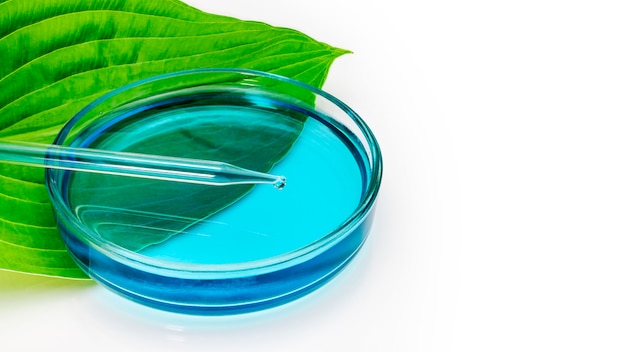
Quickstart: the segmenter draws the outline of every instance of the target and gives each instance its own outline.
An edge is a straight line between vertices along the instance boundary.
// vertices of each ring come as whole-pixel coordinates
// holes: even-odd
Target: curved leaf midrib
[[[48,56],[83,45],[113,41],[120,41],[127,40],[131,41],[136,40],[170,40],[193,39],[204,39],[215,38],[220,36],[237,35],[248,35],[256,33],[263,32],[262,30],[239,30],[231,32],[201,35],[189,35],[165,37],[152,36],[140,37],[134,36],[100,39],[90,40],[82,42],[74,43],[70,45],[59,47],[51,51],[46,52],[32,59],[17,67],[4,76],[0,78],[0,87],[5,80],[6,80],[31,64],[38,61],[43,60]],[[221,50],[232,50],[247,45],[258,45],[265,42],[280,43],[288,42],[286,40],[278,42],[272,38],[268,38],[261,42],[256,42],[252,43],[248,42],[233,46],[229,46]],[[288,37],[292,37],[293,33],[286,32],[273,38]],[[292,40],[296,42],[308,43],[306,41],[298,40]]]
[[[64,81],[70,79],[79,75],[94,71],[103,70],[109,69],[113,67],[119,67],[131,65],[140,65],[145,62],[136,62],[134,63],[119,65],[102,67],[92,70],[81,71],[66,77],[42,88],[29,92],[12,101],[5,105],[0,107],[0,116],[4,110],[9,109],[11,106],[36,94],[42,90],[54,85],[60,84]],[[148,61],[151,62],[166,62],[172,60],[178,60],[191,57],[198,56],[207,55],[204,53],[196,54],[171,58],[160,60]],[[0,128],[0,130],[3,130],[22,120],[22,118],[15,116],[16,121]],[[253,53],[248,55],[242,56],[232,61],[237,61],[245,59],[247,57],[254,55]],[[328,52],[328,50],[319,50],[319,52]],[[56,106],[45,108],[46,111]],[[320,60],[319,56],[312,59]],[[232,48],[224,49],[225,50],[229,50]],[[244,44],[247,45],[254,45],[252,44]]]
[[[226,30],[218,24],[205,23],[199,22],[191,22],[207,29],[205,34],[181,35],[173,35],[170,33],[162,33],[158,35],[151,34],[146,36],[128,35],[121,34],[112,38],[103,37],[86,39],[79,36],[74,37],[74,41],[69,43],[63,43],[63,41],[54,45],[48,44],[47,49],[9,69],[4,76],[33,60],[37,58],[62,48],[80,44],[97,40],[112,39],[135,38],[179,38],[203,36],[222,35],[243,35],[257,33],[267,33],[269,27],[265,24],[258,25],[259,28],[242,30],[237,28],[230,30]],[[43,26],[50,23],[47,21],[56,21],[68,16],[77,16],[81,13],[71,13],[51,18],[23,27],[0,39],[0,46],[10,47],[9,43],[13,41],[17,43],[21,43],[20,37],[24,37],[29,38],[28,33],[32,31],[37,31],[37,26]],[[147,21],[151,19],[161,19],[157,16],[140,14],[130,12],[108,11],[104,12],[109,14],[109,18],[120,21],[114,14],[121,13],[134,17],[138,17]],[[271,28],[271,32],[282,33],[279,35],[292,35],[297,36],[298,34],[291,30],[278,28]],[[170,18],[164,18],[166,21],[181,24],[188,22]],[[75,33],[79,33],[87,27],[80,27],[75,29]],[[101,11],[84,11],[96,15],[100,15]],[[187,33],[193,33],[193,29],[186,29]],[[137,31],[134,30],[130,32],[136,35]],[[251,22],[250,25],[256,25],[256,22]],[[215,28],[222,28],[216,32]],[[11,50],[20,50],[18,47]],[[242,24],[235,24],[239,27]],[[83,26],[87,26],[86,22]]]
[[[276,27],[260,22],[247,21],[205,13],[178,0],[156,0],[147,2],[142,0],[47,0],[43,2],[28,0],[0,0],[0,50],[6,60],[0,80],[0,94],[3,104],[0,110],[0,121],[8,126],[0,131],[0,138],[26,140],[50,143],[63,124],[90,102],[106,92],[133,81],[158,74],[202,67],[235,67],[273,72],[321,87],[332,61],[345,52],[318,41],[292,29]],[[33,225],[47,225],[50,221],[45,200],[46,191],[40,187],[45,179],[39,169],[10,165],[0,167],[0,173],[8,178],[0,185],[0,197],[4,201],[2,218],[19,221],[14,223],[0,222],[0,268],[56,276],[85,278],[84,273],[75,265],[58,236],[51,236],[54,227],[33,227]],[[229,194],[225,194],[195,216],[204,216],[236,199]],[[278,147],[251,157],[255,163],[276,162]],[[98,40],[115,41],[136,40],[136,43],[94,45],[90,48],[77,46]],[[287,148],[294,139],[285,135],[284,143],[277,146]],[[252,144],[264,140],[250,135]],[[168,40],[182,41],[179,45],[168,44]],[[243,157],[235,151],[231,158]],[[203,46],[198,51],[190,46]],[[75,17],[83,17],[83,21],[75,21]]]

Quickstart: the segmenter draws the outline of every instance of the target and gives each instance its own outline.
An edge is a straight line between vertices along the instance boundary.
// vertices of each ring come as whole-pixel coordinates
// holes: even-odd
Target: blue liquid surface
[[[358,214],[356,221],[344,226],[364,199],[365,187],[372,175],[365,148],[345,126],[310,111],[307,104],[297,105],[264,97],[233,94],[229,91],[200,97],[186,97],[113,111],[73,134],[68,142],[71,146],[86,147],[222,161],[249,169],[287,176],[287,186],[281,191],[270,185],[240,186],[211,186],[87,173],[55,171],[49,185],[62,196],[71,213],[60,212],[58,224],[69,250],[77,262],[90,276],[119,294],[141,303],[162,309],[195,314],[228,314],[263,309],[292,300],[317,288],[340,271],[356,253],[367,236],[372,220],[370,211]],[[344,230],[333,241],[302,256],[286,255],[321,239],[338,229]]]
[[[312,115],[302,121],[273,110],[242,104],[242,106],[196,106],[143,112],[139,123],[130,115],[89,133],[89,137],[80,141],[80,146],[158,154],[176,151],[175,156],[207,158],[206,150],[210,149],[209,158],[225,155],[228,148],[240,148],[242,156],[273,143],[285,143],[280,139],[302,128],[296,140],[282,159],[271,168],[270,173],[287,176],[287,186],[281,191],[269,185],[257,185],[235,202],[224,204],[223,209],[209,216],[201,210],[210,201],[219,201],[228,187],[192,185],[166,181],[148,181],[105,175],[75,173],[70,190],[70,199],[77,215],[96,235],[113,244],[165,262],[189,264],[232,264],[267,259],[299,249],[323,237],[341,225],[354,211],[361,199],[363,190],[362,168],[355,158],[355,148],[347,145],[343,132]],[[222,160],[238,165],[247,161],[243,157],[233,160]],[[247,135],[254,144],[248,146]]]
[[[214,264],[235,263],[264,259],[293,251],[313,242],[334,229],[349,217],[359,203],[362,189],[360,169],[351,152],[337,136],[330,134],[327,126],[314,119],[308,119],[300,136],[286,157],[270,171],[275,174],[287,176],[287,187],[279,191],[269,185],[256,185],[252,191],[239,201],[198,224],[160,244],[146,248],[140,253],[157,258],[194,263],[210,263]]]

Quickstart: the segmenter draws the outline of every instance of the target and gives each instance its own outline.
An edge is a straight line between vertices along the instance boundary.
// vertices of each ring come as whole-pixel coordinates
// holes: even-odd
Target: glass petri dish
[[[55,140],[56,145],[219,161],[256,171],[287,176],[287,184],[281,191],[270,185],[204,185],[53,169],[46,169],[46,182],[62,236],[72,257],[90,277],[124,297],[158,309],[191,314],[213,315],[241,313],[268,308],[291,301],[319,287],[339,272],[356,254],[367,237],[373,218],[375,202],[381,184],[382,164],[380,149],[372,132],[359,116],[342,102],[327,93],[292,79],[257,71],[233,69],[202,69],[163,75],[134,83],[114,91],[93,102],[67,123]]]

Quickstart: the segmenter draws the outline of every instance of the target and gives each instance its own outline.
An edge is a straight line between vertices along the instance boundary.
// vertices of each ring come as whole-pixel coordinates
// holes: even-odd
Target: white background
[[[399,1],[196,0],[188,2],[209,12],[294,28],[332,45],[354,51],[334,62],[324,89],[348,103],[366,120],[380,141],[386,166],[374,226],[363,252],[338,278],[312,295],[277,309],[239,317],[201,318],[159,312],[127,302],[94,284],[0,272],[0,348],[4,351],[56,349],[88,351],[626,351],[626,232],[626,169],[623,156],[626,150],[626,10],[619,1]]]

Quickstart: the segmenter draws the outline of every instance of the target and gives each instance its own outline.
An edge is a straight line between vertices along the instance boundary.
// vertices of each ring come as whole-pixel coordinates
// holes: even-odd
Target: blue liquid
[[[287,156],[272,169],[273,173],[287,176],[287,185],[281,192],[268,185],[259,185],[241,200],[190,229],[185,233],[175,236],[163,243],[143,249],[142,254],[158,258],[196,263],[236,263],[264,259],[289,252],[305,246],[330,232],[348,218],[358,204],[362,191],[360,170],[350,150],[335,135],[328,135],[328,128],[317,120],[308,119],[302,133]],[[177,253],[184,253],[183,258]]]
[[[354,212],[362,200],[368,171],[363,165],[361,149],[351,144],[351,134],[312,113],[302,120],[302,110],[295,113],[274,108],[271,100],[264,100],[261,108],[245,97],[239,106],[204,105],[173,109],[155,109],[137,112],[139,119],[132,113],[116,117],[76,137],[75,146],[160,154],[171,152],[176,156],[212,158],[249,168],[245,163],[257,163],[252,152],[248,153],[245,130],[250,126],[249,140],[257,144],[253,148],[263,148],[263,143],[272,144],[298,132],[296,141],[287,145],[288,153],[268,171],[288,177],[284,190],[276,190],[272,185],[258,185],[243,192],[241,198],[221,204],[221,210],[207,217],[203,211],[207,204],[219,204],[222,195],[230,193],[227,187],[183,184],[174,182],[132,179],[116,176],[79,173],[68,173],[65,186],[68,202],[82,225],[59,220],[59,227],[74,258],[92,277],[121,294],[142,303],[169,310],[217,314],[258,309],[292,299],[313,289],[337,273],[359,249],[369,229],[369,218],[339,238],[335,246],[304,261],[272,271],[252,271],[229,278],[227,274],[194,277],[184,265],[203,265],[238,264],[271,259],[291,253],[323,238],[340,227]],[[86,227],[96,241],[136,253],[136,264],[114,259],[76,237],[77,226]],[[218,159],[225,148],[245,148],[236,160]],[[219,129],[224,129],[224,147],[212,140]],[[237,140],[228,137],[230,128],[236,129]],[[158,264],[146,269],[141,262]]]

